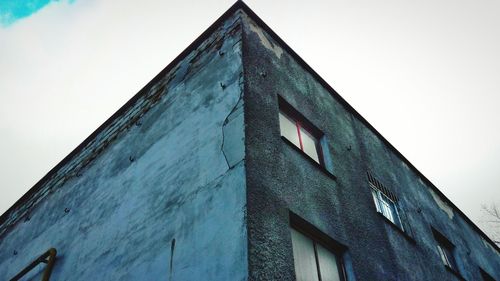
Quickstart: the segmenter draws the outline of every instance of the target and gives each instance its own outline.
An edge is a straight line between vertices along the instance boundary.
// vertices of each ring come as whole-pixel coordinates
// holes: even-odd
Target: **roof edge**
[[[0,227],[6,222],[12,212],[22,205],[26,201],[39,191],[47,181],[48,181],[62,168],[76,156],[103,131],[107,128],[118,118],[123,114],[142,97],[147,94],[147,92],[151,87],[157,83],[182,60],[190,53],[194,50],[214,32],[221,24],[238,10],[243,8],[248,10],[251,9],[241,1],[237,1],[188,46],[177,56],[151,80],[144,86],[131,98],[93,132],[82,142],[65,157],[20,198],[0,216]]]
[[[372,131],[378,137],[406,164],[434,191],[440,196],[443,201],[451,206],[459,215],[463,217],[466,222],[487,241],[500,253],[500,247],[489,237],[449,199],[424,175],[400,152],[376,129],[359,113],[339,94],[311,67],[282,39],[254,12],[242,1],[239,1],[234,5],[239,4],[243,10],[279,44],[308,72],[335,98],[350,112]]]

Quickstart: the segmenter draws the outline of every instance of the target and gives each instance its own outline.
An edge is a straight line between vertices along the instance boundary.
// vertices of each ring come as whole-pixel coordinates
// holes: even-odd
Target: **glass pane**
[[[299,148],[300,148],[300,143],[296,125],[294,120],[285,115],[281,112],[279,113],[280,127],[281,135],[283,136]]]
[[[376,208],[378,212],[382,212],[381,207],[379,205],[379,201],[377,191],[372,188],[371,191],[372,191],[372,195]]]
[[[292,236],[292,241],[294,260],[296,279],[298,281],[318,281],[318,275],[315,257],[313,241],[299,232],[291,228]]]
[[[394,202],[386,196],[384,194],[380,193],[380,206],[382,214],[393,223],[399,227],[403,230],[404,230],[397,210],[396,203]]]
[[[392,215],[392,213],[390,207],[386,201],[382,200],[381,203],[383,215],[392,222],[394,223],[394,219]]]
[[[316,244],[317,251],[319,263],[319,267],[322,281],[341,281],[340,271],[338,265],[337,259],[335,255],[320,245]]]
[[[383,213],[385,217],[395,224],[396,224],[395,217],[396,213],[395,212],[395,207],[393,202],[383,195],[381,197]]]
[[[303,149],[304,152],[312,158],[318,163],[320,163],[319,160],[317,149],[317,145],[318,143],[317,139],[313,137],[310,133],[303,128],[301,127],[300,129],[302,141]]]
[[[444,264],[449,266],[450,264],[446,255],[443,249],[439,244],[437,247],[442,260]]]
[[[404,230],[402,224],[397,210],[396,203],[395,203],[391,201],[390,200],[391,204],[390,205],[393,218],[393,222],[403,230]]]

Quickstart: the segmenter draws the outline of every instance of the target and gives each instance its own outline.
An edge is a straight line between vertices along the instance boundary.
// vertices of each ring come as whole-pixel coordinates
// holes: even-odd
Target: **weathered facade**
[[[338,275],[341,280],[440,280],[500,280],[500,256],[498,247],[487,237],[275,34],[243,2],[238,2],[133,98],[67,157],[0,218],[0,280],[8,280],[20,272],[34,259],[53,246],[58,254],[49,280],[297,280],[300,254],[292,237],[292,228],[313,238],[317,272],[325,270],[317,249],[323,246],[338,258]],[[317,139],[317,162],[300,146],[285,136],[279,115],[286,109]],[[43,263],[29,271],[22,280],[37,280],[44,274],[46,267]],[[379,207],[374,191],[394,209]],[[445,255],[451,260],[445,266],[442,259]]]

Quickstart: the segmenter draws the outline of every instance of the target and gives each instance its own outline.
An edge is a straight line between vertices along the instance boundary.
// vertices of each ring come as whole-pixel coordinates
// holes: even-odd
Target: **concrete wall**
[[[500,280],[500,257],[497,249],[482,238],[463,216],[452,207],[368,125],[299,61],[292,53],[239,9],[234,15],[226,15],[220,27],[216,29],[162,77],[153,80],[138,98],[110,122],[81,149],[46,178],[18,205],[3,216],[0,226],[0,280],[9,279],[51,246],[59,251],[51,280],[295,280],[290,230],[291,211],[348,249],[343,255],[350,281],[439,280],[457,280],[456,276],[446,270],[439,257],[430,226],[441,232],[456,245],[460,271],[466,280],[480,280],[479,266]],[[288,102],[325,134],[323,147],[327,164],[324,170],[281,138],[278,117],[278,95]],[[367,170],[397,196],[406,231],[401,231],[376,212],[367,181]],[[38,280],[44,267],[40,264],[25,280]]]
[[[438,254],[431,226],[440,231],[455,244],[461,274],[467,280],[481,280],[479,266],[500,281],[500,256],[497,250],[478,233],[421,178],[415,170],[407,165],[376,133],[312,75],[282,46],[251,19],[245,18],[243,48],[243,58],[245,73],[245,117],[248,121],[246,128],[246,143],[249,256],[249,280],[295,280],[289,223],[290,211],[307,221],[324,233],[347,247],[348,251],[344,257],[350,276],[349,280],[384,281],[402,280],[417,281],[428,280],[447,281],[458,280],[456,276],[446,270]],[[278,94],[282,97],[324,133],[326,157],[331,159],[331,172],[336,176],[336,180],[280,138],[278,111]],[[368,184],[367,171],[371,171],[376,178],[399,197],[399,204],[407,232],[401,231],[376,212]]]
[[[230,17],[208,38],[154,85],[129,108],[59,170],[23,205],[9,212],[1,226],[0,249],[0,280],[8,280],[50,247],[56,247],[58,254],[51,280],[247,280],[247,242],[245,212],[246,199],[245,186],[243,100],[240,15],[236,14]],[[23,280],[38,280],[44,266],[40,265]]]

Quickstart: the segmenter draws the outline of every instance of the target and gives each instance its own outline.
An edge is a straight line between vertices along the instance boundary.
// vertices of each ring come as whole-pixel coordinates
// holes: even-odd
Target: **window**
[[[319,164],[323,165],[322,153],[320,143],[321,133],[289,105],[280,99],[280,109],[279,116],[281,136],[285,137],[289,141]]]
[[[458,273],[458,269],[455,258],[454,254],[455,246],[445,237],[440,233],[434,229],[433,228],[433,233],[435,238],[437,242],[437,246],[438,252],[442,261],[445,266],[453,271],[453,272]]]
[[[398,211],[396,201],[397,203],[397,197],[385,187],[368,172],[368,177],[369,183],[371,190],[372,195],[377,211],[390,221],[401,229],[404,230]]]
[[[388,197],[381,191],[377,189],[372,187],[371,191],[377,211],[378,212],[380,213],[394,224],[402,228],[401,222],[397,211],[396,205],[397,204]]]
[[[448,266],[453,269],[456,269],[456,265],[455,260],[453,256],[453,247],[444,243],[440,243],[438,240],[438,244],[437,247],[442,260],[445,265]]]
[[[496,281],[492,276],[487,273],[487,272],[480,268],[480,272],[483,280],[486,281]]]
[[[321,244],[297,230],[293,228],[291,228],[294,262],[296,277],[296,281],[346,281],[344,269],[339,257]]]

